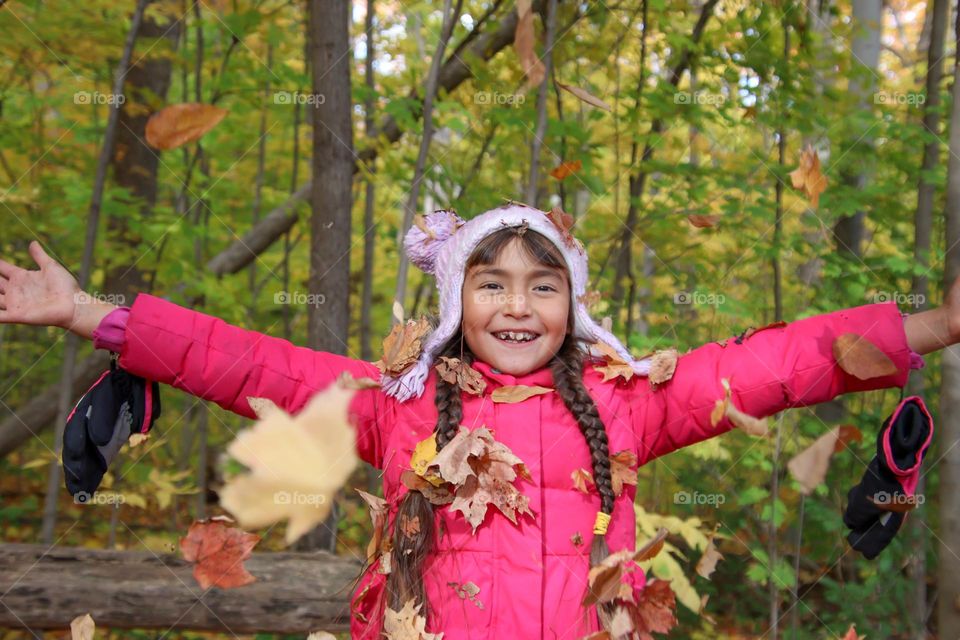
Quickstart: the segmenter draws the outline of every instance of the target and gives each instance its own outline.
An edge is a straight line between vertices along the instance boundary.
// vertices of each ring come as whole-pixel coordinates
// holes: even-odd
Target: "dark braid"
[[[409,599],[413,598],[416,604],[423,604],[420,614],[427,618],[429,614],[422,572],[423,561],[433,551],[436,541],[433,506],[420,491],[409,490],[400,502],[392,533],[393,545],[391,570],[386,580],[387,606],[396,611],[400,610]],[[456,435],[462,418],[462,399],[460,387],[437,377],[435,402],[438,412],[438,419],[435,429],[438,451],[448,444]],[[459,357],[468,363],[472,363],[473,357],[468,348],[462,344],[462,337],[459,331],[438,354],[437,363],[440,356]],[[402,528],[404,516],[408,519],[419,518],[419,533],[411,537],[404,535]]]

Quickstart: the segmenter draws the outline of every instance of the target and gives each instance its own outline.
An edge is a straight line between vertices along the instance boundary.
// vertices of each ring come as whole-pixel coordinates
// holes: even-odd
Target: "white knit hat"
[[[381,375],[381,386],[385,392],[401,401],[422,395],[430,367],[441,348],[460,329],[462,317],[462,292],[467,260],[481,240],[500,229],[524,225],[548,238],[562,254],[570,276],[575,312],[574,335],[589,345],[601,341],[607,344],[640,375],[648,375],[650,366],[649,358],[637,362],[616,337],[593,321],[582,300],[588,283],[587,255],[582,244],[571,235],[565,236],[551,219],[549,213],[520,203],[512,203],[487,211],[466,222],[452,211],[439,210],[425,216],[422,226],[412,226],[405,236],[404,246],[409,259],[424,271],[435,276],[440,297],[440,324],[424,340],[421,354],[417,362],[399,376]]]

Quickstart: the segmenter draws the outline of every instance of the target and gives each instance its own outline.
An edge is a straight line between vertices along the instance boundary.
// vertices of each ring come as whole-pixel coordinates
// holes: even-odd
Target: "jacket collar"
[[[479,360],[472,362],[472,367],[481,373],[487,381],[489,386],[496,388],[502,386],[540,386],[554,389],[554,382],[552,372],[548,364],[532,372],[519,376],[500,372],[487,363]]]

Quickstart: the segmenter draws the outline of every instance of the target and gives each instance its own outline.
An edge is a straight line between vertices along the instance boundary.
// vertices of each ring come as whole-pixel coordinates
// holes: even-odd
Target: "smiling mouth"
[[[539,339],[540,335],[530,332],[498,332],[490,334],[500,342],[508,345],[515,346],[524,345],[532,343]]]

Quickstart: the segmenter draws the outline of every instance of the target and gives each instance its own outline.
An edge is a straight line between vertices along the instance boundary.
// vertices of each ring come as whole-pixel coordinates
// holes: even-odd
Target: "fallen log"
[[[231,634],[270,633],[306,634],[319,630],[334,632],[347,630],[349,605],[353,582],[362,568],[358,561],[323,552],[297,553],[255,553],[244,563],[248,571],[257,578],[256,582],[238,588],[223,590],[216,587],[203,591],[192,576],[192,565],[175,554],[158,554],[148,551],[119,551],[23,544],[6,544],[0,548],[0,627],[25,629],[37,636],[44,629],[68,629],[72,618],[90,613],[98,628],[183,629],[226,632]]]

